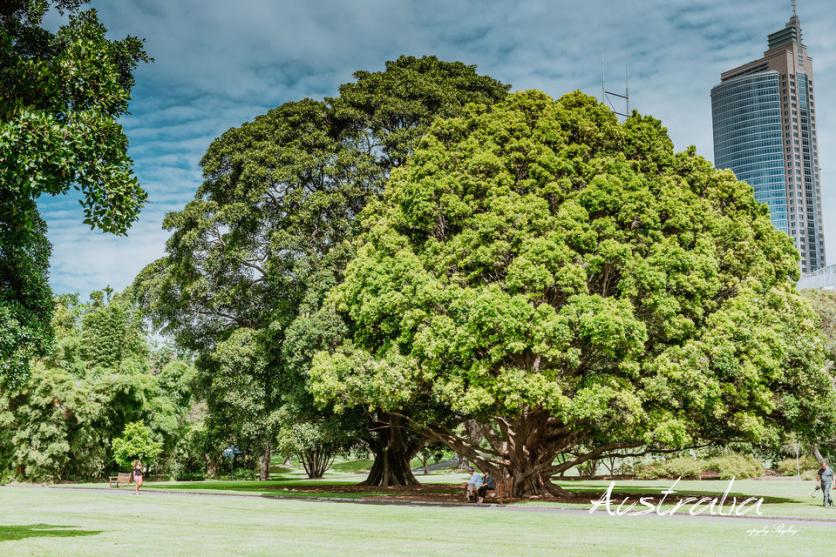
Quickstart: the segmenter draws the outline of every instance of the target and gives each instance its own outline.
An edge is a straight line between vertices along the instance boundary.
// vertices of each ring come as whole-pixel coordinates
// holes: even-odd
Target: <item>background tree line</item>
[[[87,303],[80,303],[77,296],[65,295],[57,297],[52,322],[56,342],[49,354],[32,362],[27,382],[0,392],[0,475],[22,480],[51,481],[97,478],[114,469],[114,448],[118,450],[124,432],[132,440],[137,434],[153,437],[163,455],[154,470],[177,473],[174,460],[183,440],[191,437],[200,426],[193,417],[191,381],[195,373],[191,364],[168,349],[152,349],[147,342],[141,316],[127,295],[114,296],[110,290],[94,292]],[[127,458],[139,456],[128,452]]]

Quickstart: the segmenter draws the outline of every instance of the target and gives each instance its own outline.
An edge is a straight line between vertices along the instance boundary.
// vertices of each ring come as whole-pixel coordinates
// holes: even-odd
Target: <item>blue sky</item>
[[[214,137],[288,100],[330,95],[358,69],[374,70],[401,54],[430,55],[477,65],[479,71],[511,84],[515,90],[538,88],[556,97],[575,88],[600,96],[601,57],[605,57],[610,89],[622,88],[625,57],[630,57],[632,106],[662,119],[679,150],[694,144],[702,155],[713,158],[709,89],[718,82],[720,72],[760,56],[766,48],[766,34],[782,28],[790,14],[790,0],[566,0],[506,2],[478,0],[310,0],[306,1],[210,0],[93,0],[94,6],[114,38],[130,34],[143,37],[155,62],[139,69],[129,116],[123,119],[138,177],[150,196],[140,220],[124,238],[89,231],[74,196],[41,199],[53,246],[51,282],[56,292],[86,292],[109,285],[122,290],[145,265],[162,255],[167,234],[160,226],[164,215],[188,203],[201,179],[199,160]],[[827,259],[836,260],[836,182],[836,106],[830,101],[836,97],[836,17],[830,0],[800,0],[799,15],[814,66],[817,107]],[[59,17],[52,15],[47,24],[56,26]]]

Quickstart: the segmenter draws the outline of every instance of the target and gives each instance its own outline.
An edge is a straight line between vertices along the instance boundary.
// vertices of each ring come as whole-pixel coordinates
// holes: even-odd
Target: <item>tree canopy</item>
[[[430,438],[445,442],[489,470],[513,477],[517,495],[558,491],[549,479],[552,474],[616,451],[678,448],[736,440],[775,445],[788,430],[814,436],[834,422],[821,419],[835,405],[831,379],[823,366],[823,342],[810,308],[795,290],[799,258],[788,237],[771,227],[766,207],[755,200],[751,188],[689,150],[677,154],[659,121],[636,113],[621,124],[607,107],[576,91],[555,101],[540,92],[523,92],[491,107],[469,107],[462,116],[435,121],[407,164],[393,171],[382,199],[370,202],[360,217],[364,228],[342,282],[329,294],[329,303],[345,321],[350,333],[339,347],[317,353],[310,373],[315,400],[338,409],[361,405],[401,416]],[[486,444],[476,444],[442,419],[451,415],[479,422]],[[569,455],[560,465],[554,461],[558,453]]]
[[[308,99],[284,104],[214,140],[203,159],[204,182],[184,210],[166,216],[165,227],[172,231],[165,257],[146,268],[136,281],[141,300],[155,320],[184,347],[197,351],[207,399],[212,407],[230,395],[222,361],[246,356],[246,365],[233,368],[241,375],[234,380],[248,384],[241,392],[258,392],[257,399],[250,397],[246,412],[278,427],[278,422],[267,417],[288,401],[298,411],[313,409],[304,386],[306,365],[283,348],[290,328],[297,319],[312,319],[325,292],[337,282],[350,254],[348,243],[357,228],[355,218],[368,201],[379,194],[391,168],[399,166],[435,117],[459,115],[468,103],[491,104],[505,95],[508,87],[476,72],[473,66],[430,58],[401,57],[378,72],[356,72],[354,82],[341,86],[339,96],[321,101]],[[276,429],[239,428],[240,444],[258,445],[267,462]],[[309,340],[328,341],[327,331],[321,331]],[[244,430],[265,432],[255,438]],[[243,420],[225,420],[226,424],[247,422]],[[297,332],[310,324],[298,323]]]

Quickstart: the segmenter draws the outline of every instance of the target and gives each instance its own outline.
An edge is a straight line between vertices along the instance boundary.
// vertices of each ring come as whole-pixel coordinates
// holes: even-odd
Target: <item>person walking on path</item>
[[[143,472],[142,465],[141,461],[137,459],[133,463],[132,478],[134,482],[135,486],[135,494],[138,495],[143,482]]]
[[[831,491],[833,484],[833,478],[834,474],[832,469],[828,465],[826,461],[822,460],[817,475],[817,479],[820,483],[823,494],[823,506],[827,507],[833,505],[831,495]]]

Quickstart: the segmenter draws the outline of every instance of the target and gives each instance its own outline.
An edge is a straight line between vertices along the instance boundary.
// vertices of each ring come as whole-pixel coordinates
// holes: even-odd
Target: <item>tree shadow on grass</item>
[[[0,525],[0,542],[7,541],[13,541],[36,537],[74,537],[95,535],[101,533],[101,531],[93,530],[79,530],[72,526],[60,525],[36,524],[30,525]]]

